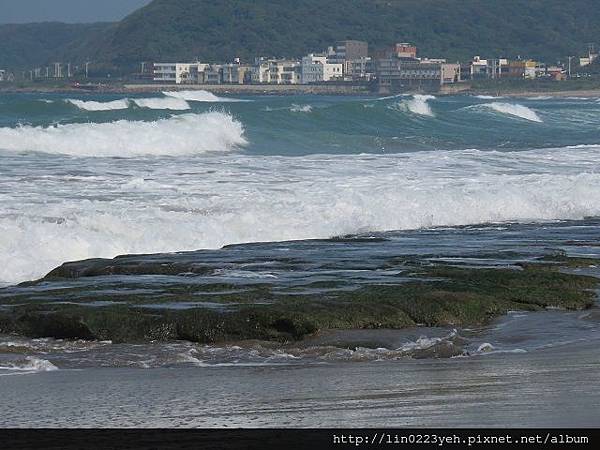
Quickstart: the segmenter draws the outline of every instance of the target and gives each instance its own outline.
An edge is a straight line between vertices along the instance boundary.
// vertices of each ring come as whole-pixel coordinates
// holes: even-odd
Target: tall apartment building
[[[323,54],[318,55],[314,54],[310,54],[302,58],[301,77],[302,84],[307,84],[331,81],[337,79],[343,79],[343,64],[339,63],[330,63],[328,60],[328,56]]]
[[[375,72],[375,66],[373,60],[369,57],[361,57],[363,58],[348,60],[344,62],[344,80],[351,81],[370,80],[373,76]]]
[[[354,40],[345,40],[337,42],[335,50],[336,59],[343,60],[359,60],[362,58],[368,58],[368,43],[366,42]]]

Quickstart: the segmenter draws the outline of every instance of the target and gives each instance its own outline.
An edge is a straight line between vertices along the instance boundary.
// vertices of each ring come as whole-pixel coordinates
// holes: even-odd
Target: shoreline
[[[584,89],[528,89],[530,90],[500,88],[496,89],[488,88],[470,88],[466,82],[464,85],[448,85],[437,91],[410,90],[387,94],[376,92],[369,85],[359,84],[337,85],[238,85],[231,84],[211,85],[136,84],[101,85],[90,89],[69,86],[43,87],[30,86],[26,87],[0,87],[0,94],[79,94],[83,95],[106,94],[124,95],[137,94],[158,94],[164,91],[206,91],[214,94],[260,96],[265,95],[293,96],[312,95],[349,96],[365,96],[380,97],[386,95],[411,95],[428,93],[439,96],[466,95],[472,96],[481,95],[487,95],[497,97],[512,97],[519,98],[539,96],[546,96],[559,98],[574,97],[600,97],[600,88]]]
[[[574,90],[568,90],[560,91],[562,90],[548,91],[543,90],[519,91],[494,92],[483,90],[476,90],[465,92],[468,95],[488,95],[498,97],[498,98],[505,97],[523,98],[530,97],[544,97],[544,96],[560,98],[576,97],[580,98],[595,97],[600,98],[600,88],[596,89]]]

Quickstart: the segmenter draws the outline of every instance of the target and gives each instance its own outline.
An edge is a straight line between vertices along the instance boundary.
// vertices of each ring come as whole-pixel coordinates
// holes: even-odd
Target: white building
[[[488,78],[488,61],[485,59],[483,59],[479,56],[475,56],[471,62],[471,79],[484,78]]]
[[[583,67],[591,64],[598,58],[598,54],[594,54],[590,53],[589,56],[579,58],[579,65]]]
[[[299,84],[301,81],[301,65],[300,61],[283,59],[271,59],[262,57],[255,59],[255,62],[251,69],[251,82],[254,84]]]
[[[255,62],[251,69],[251,82],[254,84],[259,84],[270,83],[270,74],[271,76],[270,67],[270,62],[267,58],[259,57],[260,58],[255,58]]]
[[[343,79],[343,64],[339,63],[329,63],[327,55],[320,55],[310,54],[302,58],[301,79],[302,84],[306,84],[324,82],[336,79]]]
[[[164,83],[186,84],[199,83],[199,74],[205,71],[209,64],[197,63],[154,63],[154,81]]]
[[[302,65],[299,61],[291,60],[272,60],[269,65],[270,77],[270,82],[278,84],[299,84],[301,81],[301,71]]]
[[[199,72],[198,79],[198,83],[213,84],[221,84],[223,80],[223,69],[222,65],[215,64],[211,64],[205,67],[201,78],[201,74]],[[203,79],[203,81],[199,81]]]

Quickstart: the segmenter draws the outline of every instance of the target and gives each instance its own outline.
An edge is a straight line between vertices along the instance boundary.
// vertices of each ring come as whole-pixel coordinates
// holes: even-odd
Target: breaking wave
[[[170,97],[158,97],[156,98],[148,98],[134,99],[132,100],[138,107],[159,110],[175,110],[179,111],[192,109],[189,104],[186,100],[180,98]]]
[[[14,128],[0,128],[0,149],[21,152],[34,151],[47,153],[97,157],[108,156],[129,157],[143,155],[179,155],[204,153],[211,151],[229,151],[246,144],[243,125],[228,114],[221,112],[208,112],[201,114],[187,114],[150,122],[121,120],[107,123],[87,123],[63,124],[47,127],[22,126]]]
[[[420,152],[392,155],[325,155],[301,157],[277,157],[240,154],[205,158],[174,158],[167,164],[149,165],[146,159],[127,161],[127,169],[116,170],[106,161],[93,162],[94,174],[76,177],[71,173],[47,175],[43,169],[35,182],[2,181],[20,195],[3,198],[4,215],[0,215],[0,256],[11,263],[0,267],[0,280],[10,282],[38,278],[65,261],[137,253],[154,253],[221,247],[227,244],[321,238],[358,233],[514,221],[539,221],[600,216],[600,146],[511,152],[465,150]],[[16,144],[19,150],[37,145],[55,152],[58,145],[75,153],[132,155],[153,148],[164,154],[201,152],[218,148],[228,150],[244,142],[241,125],[223,113],[188,115],[147,124],[119,122],[94,131],[98,124],[83,124],[75,131],[53,131],[48,139],[46,129],[27,129],[0,131],[0,142]],[[90,160],[75,158],[68,163],[76,173],[89,170]]]
[[[219,97],[210,92],[203,90],[186,90],[182,91],[163,91],[164,95],[169,97],[181,99],[186,101],[203,102],[207,102],[211,103],[222,102],[222,103],[229,102],[244,102],[248,100],[246,100],[224,97]]]
[[[411,99],[407,99],[403,100],[396,104],[392,105],[392,108],[410,112],[414,114],[423,116],[434,117],[434,114],[429,104],[429,100],[433,100],[437,97],[430,95],[425,95],[415,94]]]
[[[519,104],[515,104],[499,102],[493,102],[491,103],[487,103],[479,106],[491,109],[499,113],[508,115],[516,117],[534,122],[542,123],[543,121],[535,111],[525,106]]]
[[[129,99],[123,99],[106,102],[90,101],[85,101],[74,99],[67,99],[66,102],[71,104],[75,106],[80,109],[88,111],[101,111],[120,110],[129,108],[130,104]]]

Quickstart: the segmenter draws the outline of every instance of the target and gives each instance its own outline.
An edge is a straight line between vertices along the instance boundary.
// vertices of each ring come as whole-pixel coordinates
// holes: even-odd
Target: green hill
[[[10,25],[0,25],[0,69],[7,68],[15,69],[24,68],[30,68],[57,61],[73,59],[83,61],[88,57],[87,53],[93,48],[98,46],[101,39],[108,35],[108,31],[114,24],[101,23],[93,24],[68,24],[51,22],[53,23],[41,23]]]
[[[255,55],[299,56],[310,51],[318,51],[340,39],[350,38],[368,41],[373,49],[399,41],[408,41],[416,43],[422,55],[454,59],[468,58],[476,54],[488,56],[528,56],[551,62],[584,52],[588,42],[600,42],[600,10],[594,0],[419,0],[156,0],[114,25],[63,26],[57,37],[39,27],[59,27],[59,24],[38,24],[36,34],[20,30],[0,47],[0,64],[39,65],[58,56],[74,60],[87,58],[121,66],[131,66],[142,60],[186,60],[225,61],[237,56],[250,60]],[[0,27],[0,39],[7,35],[6,27]],[[12,28],[29,27],[33,25],[20,25]]]

